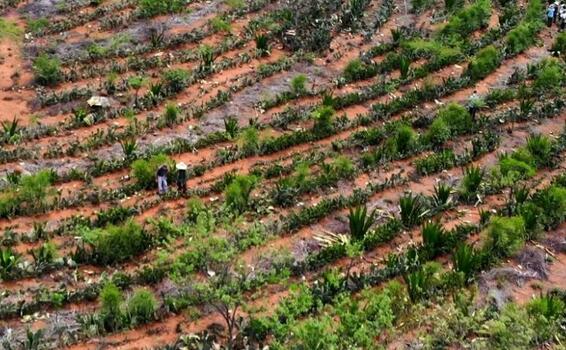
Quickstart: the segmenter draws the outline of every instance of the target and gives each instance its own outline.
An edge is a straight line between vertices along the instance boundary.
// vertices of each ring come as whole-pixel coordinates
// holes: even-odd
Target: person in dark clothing
[[[177,184],[178,190],[181,194],[185,195],[187,191],[187,166],[185,163],[181,162],[182,163],[178,163],[176,167],[177,171]]]
[[[167,179],[168,173],[168,169],[167,165],[163,165],[158,168],[157,173],[158,194],[164,194],[167,192],[168,188]]]

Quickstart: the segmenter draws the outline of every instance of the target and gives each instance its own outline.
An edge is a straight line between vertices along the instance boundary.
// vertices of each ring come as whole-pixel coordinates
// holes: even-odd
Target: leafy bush
[[[444,145],[451,137],[451,131],[449,127],[443,119],[437,118],[433,122],[429,127],[424,137],[425,141],[434,147],[440,147]]]
[[[536,174],[536,170],[531,165],[524,162],[520,160],[515,159],[511,156],[506,155],[500,158],[498,166],[501,175],[507,178],[507,183],[511,184],[515,181],[528,178],[533,176]]]
[[[526,147],[529,152],[534,158],[537,167],[541,168],[546,167],[552,166],[553,159],[553,144],[551,140],[546,136],[541,134],[530,135],[527,139],[527,143]]]
[[[532,202],[541,209],[542,214],[539,218],[539,222],[543,225],[545,229],[552,229],[556,227],[566,219],[566,188],[557,185],[553,185],[539,191],[533,195]]]
[[[231,29],[231,27],[230,23],[220,16],[216,16],[209,21],[210,25],[215,32],[221,32],[230,33]]]
[[[508,33],[505,39],[507,53],[515,55],[522,52],[535,43],[536,38],[536,34],[538,31],[538,26],[534,24],[526,22],[522,22]]]
[[[292,78],[291,83],[291,88],[293,93],[297,95],[305,94],[306,90],[306,84],[308,80],[308,78],[303,74],[299,74]]]
[[[344,78],[348,81],[356,81],[366,79],[375,75],[374,69],[370,66],[364,63],[358,58],[350,61],[346,66],[343,74]]]
[[[561,32],[556,35],[555,41],[553,45],[551,50],[555,52],[559,52],[562,54],[566,54],[566,32]]]
[[[132,297],[128,301],[127,309],[128,308],[129,315],[132,319],[132,323],[137,324],[141,324],[149,322],[155,319],[155,312],[157,307],[157,303],[155,298],[153,294],[147,290],[141,289],[136,291]]]
[[[123,300],[122,292],[112,283],[110,282],[105,284],[100,293],[99,298],[101,303],[100,316],[104,326],[104,329],[108,331],[115,331],[122,327],[124,319],[124,315],[121,307]]]
[[[0,40],[6,38],[13,40],[15,40],[21,37],[23,33],[23,31],[19,28],[17,24],[11,21],[9,21],[3,18],[0,18]],[[29,21],[28,23],[28,29],[29,27]]]
[[[396,126],[392,136],[388,141],[386,147],[396,155],[407,155],[415,151],[418,141],[416,132],[409,126],[402,123]]]
[[[186,4],[186,0],[138,0],[139,11],[143,17],[151,17],[163,14],[181,12]]]
[[[60,65],[60,61],[56,58],[52,58],[46,54],[42,54],[36,58],[33,65],[33,69],[35,74],[35,79],[38,83],[42,85],[49,86],[55,85],[62,80],[62,74]]]
[[[482,79],[486,77],[496,69],[499,65],[501,61],[501,57],[496,47],[491,45],[482,49],[471,59],[467,69],[466,73],[472,80],[476,81]]]
[[[368,216],[367,208],[365,206],[363,207],[350,208],[349,215],[348,214],[350,233],[354,240],[360,240],[364,238],[366,234],[375,222],[376,218],[376,210],[371,211]]]
[[[203,212],[207,211],[206,210],[205,204],[203,202],[200,198],[195,196],[188,199],[186,203],[186,218],[188,222],[192,223],[196,223],[199,215]]]
[[[248,208],[250,196],[251,192],[258,182],[258,178],[254,176],[248,175],[237,175],[231,184],[227,186],[224,193],[225,197],[225,202],[228,207],[234,210],[239,213],[243,212]]]
[[[333,119],[335,112],[333,108],[329,106],[320,106],[312,113],[312,117],[315,121],[313,129],[318,133],[322,135],[325,135],[333,131]]]
[[[456,162],[456,157],[452,150],[442,150],[442,151],[435,153],[429,155],[423,158],[416,159],[414,163],[415,163],[416,170],[419,174],[423,175],[427,175],[439,172],[443,170],[448,169],[454,166]]]
[[[439,110],[437,118],[441,119],[448,127],[453,134],[458,134],[469,133],[473,126],[473,122],[470,114],[465,107],[457,103],[452,102],[447,105],[443,107]]]
[[[150,245],[150,238],[140,225],[131,220],[119,226],[110,225],[103,229],[93,229],[83,228],[81,232],[82,238],[90,249],[90,255],[86,260],[101,265],[106,265],[113,264],[127,260],[145,251]]]
[[[147,160],[139,159],[132,163],[131,167],[132,171],[132,176],[136,181],[139,186],[145,189],[152,189],[157,188],[156,175],[158,168],[162,165],[168,165],[170,174],[175,164],[173,160],[167,156],[163,154],[159,154],[154,156]]]
[[[465,38],[469,34],[476,30],[487,26],[491,13],[491,0],[477,0],[470,5],[464,8],[450,18],[449,22],[441,29],[441,35],[446,36],[452,36],[457,35],[461,38]]]
[[[163,75],[163,81],[165,82],[165,86],[171,91],[175,93],[180,91],[184,89],[188,82],[191,75],[189,71],[182,69],[172,69],[164,72]]]
[[[18,213],[25,212],[29,210],[33,212],[42,211],[48,203],[55,193],[55,191],[52,186],[57,176],[51,171],[47,170],[43,170],[33,175],[22,176],[18,178],[18,183],[9,187],[0,193],[0,216],[7,218]]]
[[[524,243],[526,233],[525,228],[525,224],[523,218],[518,216],[510,217],[499,217],[495,216],[491,218],[488,226],[484,232],[484,238],[483,249],[489,253],[496,257],[504,258],[509,257],[517,253]]]
[[[544,91],[557,90],[564,84],[565,80],[565,76],[566,72],[563,65],[557,59],[551,58],[547,58],[541,62],[536,73],[536,77],[534,83],[534,87],[540,91]]]
[[[242,153],[246,155],[254,155],[258,153],[260,146],[259,133],[257,129],[253,127],[248,127],[241,132],[239,138],[238,142],[238,146],[242,149]]]

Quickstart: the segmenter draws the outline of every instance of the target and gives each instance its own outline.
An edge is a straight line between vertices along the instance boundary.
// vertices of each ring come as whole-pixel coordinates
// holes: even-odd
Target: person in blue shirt
[[[547,26],[550,27],[551,27],[554,20],[555,13],[556,9],[554,4],[550,4],[552,5],[549,5],[546,12],[547,18]]]

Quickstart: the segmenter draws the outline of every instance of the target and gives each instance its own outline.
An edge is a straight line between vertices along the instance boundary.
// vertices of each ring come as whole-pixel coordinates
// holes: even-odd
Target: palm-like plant
[[[409,228],[414,226],[420,223],[425,215],[429,212],[422,196],[409,193],[400,198],[399,202],[401,221],[405,227]]]
[[[474,249],[470,246],[466,244],[462,244],[457,247],[452,256],[453,264],[453,268],[455,271],[463,273],[466,281],[469,282],[473,279],[474,273],[480,265],[479,256]]]
[[[255,36],[256,51],[258,56],[262,57],[266,56],[270,54],[269,42],[267,36],[263,34],[259,34]]]
[[[228,117],[224,119],[224,125],[226,133],[228,134],[231,139],[233,139],[238,133],[239,128],[238,121],[234,116],[228,116]]]
[[[434,186],[434,191],[432,195],[432,199],[433,205],[437,208],[446,208],[452,205],[453,197],[452,199],[453,189],[451,185],[441,182]]]
[[[548,167],[552,165],[553,148],[552,141],[547,137],[541,134],[532,134],[527,139],[527,149],[535,159],[538,167]]]
[[[3,121],[1,124],[5,138],[9,140],[10,140],[15,137],[19,133],[21,129],[19,126],[19,119],[15,116],[11,122]]]
[[[0,277],[4,280],[8,279],[17,266],[19,262],[21,257],[10,248],[5,248],[7,249],[0,248]]]
[[[399,62],[400,76],[403,80],[407,78],[410,68],[410,64],[411,62],[407,57],[403,55],[404,56],[399,57]]]
[[[360,206],[355,208],[350,208],[348,217],[349,221],[350,234],[355,240],[359,240],[363,239],[371,227],[375,223],[377,216],[377,212],[374,208],[368,215],[368,209],[364,206]]]
[[[471,166],[464,169],[464,176],[462,181],[462,185],[461,194],[465,200],[470,201],[475,198],[479,190],[485,174],[481,168],[475,166]]]
[[[128,139],[130,140],[125,140],[121,142],[120,143],[122,150],[123,153],[126,159],[131,160],[135,158],[136,156],[136,152],[138,148],[137,141],[134,139]]]
[[[441,250],[445,242],[446,238],[446,234],[444,228],[437,222],[427,222],[422,228],[422,234],[423,244],[424,248],[430,252],[432,256],[436,256]]]

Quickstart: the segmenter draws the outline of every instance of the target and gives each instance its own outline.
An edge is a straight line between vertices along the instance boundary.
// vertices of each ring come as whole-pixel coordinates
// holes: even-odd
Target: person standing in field
[[[475,121],[477,112],[479,108],[480,102],[480,98],[476,90],[474,90],[468,101],[468,110],[470,114],[473,121]]]
[[[167,165],[163,164],[165,165],[160,166],[157,171],[157,175],[158,193],[162,195],[166,193],[168,189],[167,179],[168,173],[168,169]]]
[[[177,184],[178,190],[182,195],[186,195],[187,189],[187,165],[183,162],[176,164],[177,174]]]
[[[554,14],[556,11],[556,6],[553,5],[555,4],[549,4],[546,10],[546,23],[547,27],[552,27],[552,22],[554,22]]]

